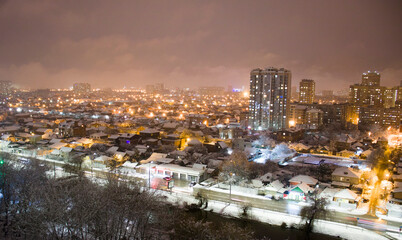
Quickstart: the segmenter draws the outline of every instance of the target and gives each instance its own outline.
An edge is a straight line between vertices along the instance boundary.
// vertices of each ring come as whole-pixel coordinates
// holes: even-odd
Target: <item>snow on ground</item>
[[[338,236],[344,239],[349,239],[353,240],[357,239],[372,240],[376,240],[389,239],[375,232],[356,226],[327,221],[321,220],[317,220],[314,225],[314,232],[321,233],[334,236]]]
[[[372,231],[356,226],[321,220],[316,220],[315,225],[314,232],[335,236],[338,236],[344,239],[349,239],[353,240],[357,239],[374,240],[385,240],[386,238]],[[301,217],[297,215],[294,215],[257,208],[250,207],[248,211],[247,211],[249,218],[262,222],[280,226],[284,221],[289,226],[293,226],[297,227],[302,224]],[[237,203],[229,203],[212,200],[208,200],[208,207],[204,210],[208,211],[212,211],[227,216],[234,217],[238,217],[243,213],[242,202]],[[175,192],[170,193],[165,191],[155,190],[162,195],[166,197],[167,201],[180,206],[184,205],[184,202],[191,204],[193,203],[197,204],[199,202],[193,196],[179,192]]]
[[[268,199],[263,196],[259,195],[257,195],[257,189],[248,188],[244,187],[236,186],[232,185],[231,187],[231,191],[229,190],[230,186],[225,184],[218,184],[204,189],[207,189],[213,191],[225,193],[229,194],[230,191],[231,193],[231,194],[249,197],[264,199]]]
[[[368,206],[367,204],[363,204],[363,206],[356,209],[349,209],[342,207],[337,206],[334,202],[334,204],[331,204],[328,208],[329,210],[333,210],[339,212],[352,214],[357,215],[363,215],[367,213],[368,211]],[[246,188],[237,186],[232,186],[231,194],[236,195],[255,198],[267,200],[272,200],[270,199],[260,195],[258,195],[252,191],[246,191],[243,189],[248,189],[250,188]],[[220,183],[221,187],[218,187],[218,185],[215,185],[209,188],[205,188],[213,191],[220,192],[229,194],[229,189],[226,189],[228,186],[221,184]],[[308,205],[308,203],[303,202],[299,202],[298,205]],[[256,193],[256,189],[251,189],[255,190]],[[224,186],[225,188],[221,188]]]
[[[397,217],[389,216],[381,214],[377,212],[376,216],[377,214],[377,218],[378,217],[384,220],[397,222],[401,222],[402,223],[402,219]],[[400,225],[402,226],[402,224]]]
[[[387,234],[391,236],[392,237],[396,238],[397,239],[402,239],[402,237],[401,233],[397,233],[389,232]]]
[[[70,174],[65,172],[62,168],[58,167],[54,168],[56,169],[53,169],[46,171],[46,175],[50,178],[56,177],[57,178],[67,177],[71,175]]]
[[[360,207],[356,209],[357,208],[351,209],[346,209],[348,208],[338,206],[337,203],[330,203],[328,207],[329,210],[333,210],[339,212],[351,214],[356,215],[365,215],[368,211],[368,205],[367,203],[363,203]]]
[[[366,229],[360,227],[343,224],[334,222],[318,220],[315,224],[314,232],[335,236],[338,236],[344,239],[349,239],[353,240],[357,239],[374,240],[381,240],[386,238],[376,233]],[[274,225],[280,225],[284,222],[289,226],[293,226],[297,227],[302,223],[300,216],[292,215],[284,213],[272,211],[256,208],[251,208],[248,212],[251,219],[267,223]],[[223,215],[234,217],[239,217],[243,210],[241,205],[232,204],[216,201],[208,201],[208,207],[206,210],[213,211],[219,213]]]
[[[322,220],[318,220],[315,224],[314,231],[320,233],[336,236],[346,239],[350,239],[381,240],[386,238],[372,231],[360,227]],[[300,216],[256,208],[250,208],[248,211],[250,218],[263,222],[275,225],[280,225],[284,222],[289,226],[297,226],[301,224],[301,220]],[[180,206],[183,206],[185,201],[187,204],[198,203],[194,196],[192,196],[191,191],[187,188],[180,188],[174,187],[173,192],[169,192],[160,190],[153,190],[162,196],[165,196],[167,201]],[[221,214],[233,217],[239,217],[243,211],[241,202],[238,204],[216,201],[209,200],[207,210],[213,211]],[[266,199],[262,196],[257,195],[240,191],[236,187],[231,190],[233,194]],[[143,174],[139,174],[132,172],[126,175],[128,175],[140,178],[146,178]],[[228,193],[230,191],[212,186],[211,190]],[[58,168],[56,170],[56,177],[65,176],[64,172]],[[401,239],[398,234],[388,232],[391,236]],[[53,170],[46,173],[50,175],[54,174]],[[44,159],[42,160],[58,162],[54,160]],[[103,183],[97,179],[95,181],[101,184]],[[105,171],[102,169],[94,169],[92,170]]]
[[[326,161],[325,162],[325,163],[332,164],[339,166],[349,167],[352,165],[354,165],[354,161],[352,159],[343,157],[329,155],[317,154],[302,154],[302,155],[295,157],[290,161],[289,162],[290,165],[300,166],[304,166],[306,164],[315,164],[311,162],[312,159],[321,161],[322,160]]]

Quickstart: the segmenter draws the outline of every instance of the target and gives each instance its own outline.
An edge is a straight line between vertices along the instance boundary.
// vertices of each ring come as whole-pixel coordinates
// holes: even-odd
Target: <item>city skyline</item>
[[[401,80],[402,72],[400,50],[401,34],[399,30],[402,21],[398,11],[401,5],[399,1],[389,1],[386,5],[379,1],[330,2],[310,1],[302,4],[296,2],[282,3],[267,1],[256,1],[251,4],[242,2],[231,2],[230,6],[224,2],[173,2],[165,3],[125,2],[117,5],[106,2],[87,2],[73,5],[68,2],[33,1],[29,2],[3,1],[0,5],[0,29],[3,34],[0,44],[2,55],[0,62],[0,79],[12,81],[17,87],[32,88],[69,88],[76,82],[87,82],[96,87],[140,87],[161,82],[170,87],[231,86],[239,87],[248,85],[250,69],[261,66],[281,66],[292,71],[294,87],[302,78],[315,79],[318,91],[329,89],[341,90],[358,81],[362,73],[373,69],[381,73],[384,86],[396,86]],[[154,9],[150,15],[144,13],[143,9]]]
[[[323,1],[233,0],[180,0],[162,1],[128,0],[110,1],[102,0],[68,1],[36,0],[26,1],[0,0],[0,203],[0,239],[127,239],[178,240],[341,239],[401,239],[402,225],[402,17],[402,1],[356,0]]]

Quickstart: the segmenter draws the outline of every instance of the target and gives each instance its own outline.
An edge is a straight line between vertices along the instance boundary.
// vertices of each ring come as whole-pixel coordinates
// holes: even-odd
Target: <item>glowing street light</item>
[[[294,120],[290,120],[289,123],[289,127],[295,127],[296,124]]]

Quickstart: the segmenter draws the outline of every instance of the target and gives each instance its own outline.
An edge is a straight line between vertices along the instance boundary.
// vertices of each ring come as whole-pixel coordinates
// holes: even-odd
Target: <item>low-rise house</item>
[[[339,191],[334,195],[334,201],[339,203],[339,206],[350,207],[356,207],[359,200],[360,199],[357,194],[352,191],[348,189],[343,189]]]
[[[306,184],[311,187],[316,185],[318,182],[318,180],[312,177],[305,175],[297,175],[289,180],[290,185],[293,186],[303,183]]]
[[[118,151],[119,147],[115,146],[114,146],[110,147],[110,148],[106,150],[106,153],[110,155],[113,155]]]
[[[265,188],[265,190],[271,193],[276,193],[285,186],[278,180],[276,180],[268,184]]]
[[[351,168],[342,167],[338,167],[340,168],[335,169],[332,174],[332,179],[333,185],[341,186],[346,187],[353,185],[359,184],[360,180],[361,173],[358,171]],[[337,183],[342,183],[340,184]]]
[[[142,131],[139,132],[141,133],[139,133],[142,138],[143,139],[154,138],[159,139],[160,135],[160,131],[153,129],[146,129]]]
[[[123,133],[118,137],[117,142],[120,148],[121,147],[126,149],[130,149],[132,148],[141,142],[142,137],[139,135],[135,134]]]
[[[181,141],[180,136],[181,135],[175,134],[170,134],[166,136],[167,137],[162,139],[162,144],[165,145],[171,145],[177,147],[175,148],[179,148],[180,146]]]
[[[191,182],[196,182],[198,183],[204,181],[208,177],[206,165],[199,166],[200,164],[196,165],[196,164],[191,167],[187,167],[181,166],[174,164],[164,164],[146,163],[137,167],[137,172],[143,174],[149,174],[153,177],[162,178],[166,177],[170,177],[174,179],[186,181]]]
[[[332,188],[328,187],[326,188],[319,194],[319,198],[323,198],[329,200],[329,201],[333,201],[334,197],[337,192],[339,192],[340,189],[336,188]]]
[[[395,182],[402,182],[402,174],[397,175],[399,174],[394,174],[392,177],[392,178],[394,181]]]
[[[402,186],[399,186],[395,188],[392,192],[393,199],[394,198],[400,200],[402,200]]]
[[[120,171],[126,174],[132,174],[136,173],[136,169],[134,168],[136,168],[138,164],[137,162],[133,163],[129,161],[127,161],[120,167]]]
[[[306,201],[307,197],[310,193],[314,190],[305,183],[300,183],[293,187],[289,190],[284,193],[284,199],[294,200],[299,201]]]
[[[118,165],[122,164],[126,161],[129,160],[129,156],[126,152],[122,152],[116,151],[113,156],[113,160],[117,162]]]
[[[66,160],[68,160],[70,157],[72,153],[72,150],[74,150],[70,147],[61,147],[59,151],[60,151],[60,156]]]
[[[90,148],[92,146],[93,142],[91,139],[85,138],[82,138],[78,139],[79,140],[73,142],[73,144],[77,146],[81,146],[85,148]]]
[[[58,149],[58,150],[62,147],[64,147],[68,145],[67,143],[61,142],[56,142],[52,144],[48,147],[51,149]]]
[[[113,158],[103,155],[100,156],[94,159],[93,166],[95,168],[97,168],[104,169]]]
[[[348,157],[346,158],[350,157],[354,157],[356,156],[355,152],[348,150],[343,150],[339,152],[338,151],[337,155],[343,157]]]
[[[104,133],[100,132],[95,132],[97,133],[90,134],[90,138],[96,140],[106,140],[108,137],[108,135]]]
[[[298,141],[302,139],[304,135],[304,130],[302,129],[285,129],[287,130],[283,130],[276,132],[276,139],[279,141],[289,142],[293,142]]]

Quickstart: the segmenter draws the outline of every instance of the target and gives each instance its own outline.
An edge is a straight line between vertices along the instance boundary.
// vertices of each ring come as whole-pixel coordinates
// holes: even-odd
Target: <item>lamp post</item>
[[[152,161],[147,164],[149,164],[148,171],[148,186],[149,190],[151,187],[150,183],[151,184],[150,182],[152,181],[150,181],[151,177],[151,170],[150,172],[151,167],[151,163],[153,163],[153,161]]]
[[[148,181],[148,187],[150,190],[150,170],[151,166],[149,162],[148,171],[149,169],[148,174],[149,172]]]
[[[230,189],[229,200],[231,200],[231,181],[229,181]]]
[[[229,184],[230,187],[229,200],[231,200],[231,185],[233,180],[233,176],[235,176],[235,174],[233,173],[228,174],[230,175]]]

